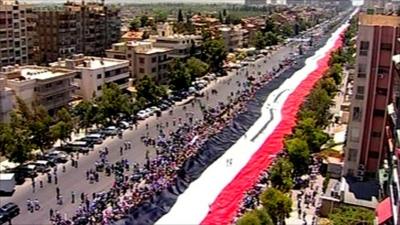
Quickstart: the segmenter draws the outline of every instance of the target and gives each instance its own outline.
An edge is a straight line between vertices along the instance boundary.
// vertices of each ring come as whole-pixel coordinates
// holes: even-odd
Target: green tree
[[[275,33],[271,32],[266,32],[265,35],[265,40],[266,46],[270,46],[275,45],[279,43],[279,39],[277,35]]]
[[[155,22],[157,23],[161,22],[165,22],[167,21],[168,13],[166,11],[162,10],[158,10],[154,13],[155,15]]]
[[[266,210],[265,208],[260,208],[262,209],[257,209],[253,210],[253,211],[260,221],[260,224],[263,225],[274,225],[274,224],[270,216]]]
[[[184,21],[183,14],[181,9],[179,9],[178,12],[177,19],[178,23],[183,22]]]
[[[340,84],[342,80],[342,76],[343,70],[341,64],[337,63],[331,65],[327,73],[327,76],[333,78],[335,82],[336,85],[338,85]]]
[[[292,201],[290,197],[284,193],[274,188],[268,188],[267,190],[262,193],[260,197],[261,203],[274,223],[275,224],[283,222],[285,218],[289,217],[292,207]]]
[[[257,31],[254,36],[252,40],[251,41],[253,46],[257,49],[263,49],[267,46],[266,41],[266,39],[264,35],[261,31]]]
[[[265,22],[265,25],[264,32],[274,32],[276,31],[276,27],[275,22],[271,19],[273,18],[268,17]]]
[[[364,225],[374,224],[375,219],[375,215],[374,211],[365,208],[352,206],[343,206],[335,208],[334,208],[333,212],[328,216],[332,223],[332,224],[337,225],[341,225],[366,224]]]
[[[299,120],[294,132],[294,137],[301,139],[306,141],[311,151],[315,152],[320,150],[321,146],[329,140],[329,136],[319,127],[317,126],[316,121],[314,118],[310,117],[309,118],[305,118],[301,120]]]
[[[50,130],[50,128],[53,122],[46,109],[41,106],[34,105],[32,106],[33,110],[33,120],[27,123],[30,131],[30,141],[32,144],[34,148],[38,148],[39,149],[43,152],[47,149],[52,147],[54,143],[54,139],[52,134]]]
[[[138,30],[141,26],[141,20],[137,18],[134,18],[136,19],[130,21],[129,24],[129,29],[132,31],[138,31]]]
[[[295,170],[296,174],[302,174],[306,172],[308,168],[310,153],[309,147],[306,141],[302,139],[295,137],[297,138],[293,138],[285,140],[285,147],[288,153],[289,159],[293,165],[296,165]]]
[[[222,39],[214,39],[210,40],[207,40],[203,43],[201,55],[202,60],[209,64],[210,68],[213,72],[217,72],[221,71],[223,67],[223,63],[226,58],[227,54],[227,51],[225,47],[224,42]]]
[[[239,225],[261,225],[261,221],[260,220],[257,216],[253,211],[245,213],[239,220],[238,220],[236,224]]]
[[[179,59],[177,59],[171,64],[169,76],[170,84],[174,90],[179,90],[188,88],[191,84],[192,79],[188,68],[185,63],[184,63]]]
[[[81,101],[79,104],[74,107],[73,112],[74,116],[78,116],[78,126],[81,128],[85,129],[85,131],[92,126],[98,123],[99,121],[99,117],[100,117],[97,106],[92,103],[93,102],[85,101]]]
[[[147,102],[153,104],[157,104],[160,98],[161,97],[166,96],[166,89],[163,87],[156,84],[153,79],[152,79],[147,75],[140,79],[139,80],[136,87],[137,89],[137,98],[140,99],[146,99]]]
[[[56,116],[57,118],[57,123],[51,127],[51,132],[55,140],[61,140],[61,144],[66,141],[71,139],[71,134],[73,130],[74,126],[73,120],[71,115],[70,114],[67,109],[64,108],[58,111]]]
[[[281,191],[284,192],[288,192],[293,186],[292,176],[293,166],[291,162],[288,159],[284,158],[279,158],[275,164],[273,165],[269,171],[269,178],[271,182],[272,187],[276,188]]]
[[[294,27],[289,23],[284,23],[284,25],[283,23],[281,27],[281,31],[283,35],[283,36],[288,37],[292,37],[294,34]]]
[[[145,15],[143,15],[140,17],[141,27],[144,27],[148,25],[148,21],[149,21],[148,17]]]
[[[102,96],[96,99],[96,103],[99,109],[99,111],[103,117],[106,124],[115,122],[119,114],[123,114],[128,115],[130,108],[130,101],[127,95],[122,93],[122,91],[117,84],[113,83],[108,84],[110,85],[104,85],[102,89]]]
[[[186,67],[188,68],[190,75],[191,73],[192,78],[199,77],[203,76],[207,72],[209,68],[208,64],[197,58],[193,57],[192,57],[188,59],[186,63]]]
[[[221,12],[219,10],[218,14],[218,18],[220,22],[220,23],[224,23],[224,20]]]

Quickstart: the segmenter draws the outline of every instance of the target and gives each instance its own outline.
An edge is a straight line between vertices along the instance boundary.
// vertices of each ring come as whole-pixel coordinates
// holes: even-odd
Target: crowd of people
[[[97,160],[94,168],[87,171],[87,180],[92,183],[98,181],[100,175],[103,171],[105,175],[114,176],[114,182],[111,189],[107,192],[93,193],[91,199],[87,195],[82,193],[79,205],[73,217],[61,216],[59,212],[51,212],[50,222],[57,225],[78,224],[111,224],[127,215],[130,211],[172,185],[175,181],[179,171],[188,159],[196,155],[208,138],[219,132],[229,124],[236,115],[244,111],[246,103],[254,97],[256,91],[265,84],[278,76],[283,69],[291,65],[292,60],[286,60],[272,72],[256,78],[248,76],[248,81],[242,83],[238,82],[237,85],[247,87],[244,91],[232,92],[228,99],[228,105],[221,102],[216,107],[210,108],[203,106],[201,100],[195,98],[191,103],[193,108],[197,103],[203,112],[203,119],[195,119],[193,113],[187,112],[188,121],[180,118],[176,121],[170,121],[170,124],[157,124],[158,133],[157,137],[150,137],[149,133],[141,138],[145,145],[155,147],[155,157],[149,158],[149,151],[146,152],[146,161],[142,167],[136,163],[130,163],[125,158],[115,163],[108,162],[108,149],[101,150],[99,160]],[[126,142],[124,147],[120,147],[120,153],[123,157],[124,151],[131,149],[130,142]],[[178,126],[176,131],[166,131],[168,126]],[[75,203],[75,194],[71,192],[71,197]],[[256,192],[249,192],[249,196],[255,196]],[[250,204],[251,200],[247,200],[246,205]],[[211,91],[211,95],[217,94]],[[209,93],[205,94],[209,98]]]

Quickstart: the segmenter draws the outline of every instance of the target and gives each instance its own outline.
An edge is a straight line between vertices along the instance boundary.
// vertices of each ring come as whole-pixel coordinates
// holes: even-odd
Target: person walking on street
[[[56,195],[57,199],[58,199],[60,195],[60,191],[59,187],[56,187]]]
[[[43,188],[43,181],[41,180],[40,179],[39,184],[40,188]]]
[[[54,178],[54,182],[57,186],[58,182],[58,179],[57,174],[55,174]]]
[[[120,150],[120,154],[122,157],[123,153],[123,147],[121,145]]]
[[[54,215],[54,212],[52,208],[50,208],[49,212],[50,220],[52,220]]]
[[[75,202],[75,195],[74,191],[71,191],[71,203],[74,204]]]
[[[36,198],[33,203],[34,204],[34,208],[36,211],[40,210],[40,207],[39,200]]]

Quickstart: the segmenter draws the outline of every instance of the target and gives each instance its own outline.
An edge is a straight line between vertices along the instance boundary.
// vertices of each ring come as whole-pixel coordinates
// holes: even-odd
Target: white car
[[[145,118],[149,117],[149,115],[145,110],[141,110],[135,115],[139,118],[137,119],[147,119]]]
[[[154,110],[152,108],[149,108],[145,109],[145,112],[150,116],[152,116],[154,114]]]

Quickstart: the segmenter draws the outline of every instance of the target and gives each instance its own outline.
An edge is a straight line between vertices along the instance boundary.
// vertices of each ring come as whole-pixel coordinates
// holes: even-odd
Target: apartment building
[[[13,102],[14,96],[11,88],[7,87],[6,84],[7,82],[5,78],[0,78],[0,122],[8,122],[10,113],[13,109],[14,105]]]
[[[242,48],[243,46],[243,30],[240,25],[238,26],[229,26],[231,27],[225,26],[221,27],[218,29],[220,34],[220,36],[224,41],[225,46],[228,51],[232,51],[238,48]]]
[[[41,105],[52,114],[57,110],[63,107],[67,107],[72,98],[72,94],[75,88],[73,84],[73,78],[77,75],[75,71],[63,69],[45,67],[35,66],[7,66],[0,69],[0,78],[4,79],[0,83],[0,87],[3,87],[0,92],[4,93],[7,92],[8,98],[10,94],[9,90],[11,89],[14,96],[17,96],[23,100],[29,105],[33,103]],[[9,98],[4,103],[2,100],[2,104],[9,104]]]
[[[129,84],[129,60],[120,60],[116,59],[86,56],[82,54],[77,55],[73,55],[71,59],[59,60],[56,62],[49,64],[53,67],[58,68],[65,68],[71,70],[78,71],[78,72],[74,79],[74,82],[77,86],[75,93],[84,99],[89,100],[102,95],[102,89],[104,85],[111,83],[115,83],[119,85],[120,89],[127,89]]]
[[[130,69],[131,77],[135,80],[139,79],[146,75],[148,75],[153,78],[157,82],[162,82],[166,81],[166,77],[168,72],[168,66],[172,59],[168,56],[173,53],[173,49],[168,48],[154,47],[152,41],[132,41],[128,42],[122,42],[113,44],[111,49],[107,50],[106,53],[107,57],[111,58],[120,59],[124,59],[129,60],[130,64]]]
[[[67,1],[62,7],[44,8],[35,10],[37,27],[38,43],[38,53],[35,58],[38,63],[47,63],[56,61],[60,57],[65,58],[77,53],[83,53],[86,55],[103,56],[106,49],[111,47],[112,43],[118,42],[121,36],[120,30],[121,24],[119,15],[120,9],[113,7],[109,7],[103,3],[91,2],[86,2],[78,3],[71,1]]]
[[[388,120],[387,105],[393,101],[399,93],[393,91],[394,78],[396,73],[395,68],[392,62],[392,56],[400,53],[400,46],[398,40],[399,34],[400,17],[394,16],[361,14],[359,18],[359,31],[357,39],[357,46],[356,75],[354,78],[354,90],[351,99],[351,103],[350,116],[345,153],[344,175],[356,176],[360,178],[364,177],[365,173],[376,175],[388,150],[387,137],[385,130]]]
[[[244,4],[248,6],[264,6],[268,3],[267,2],[266,0],[245,0],[245,3]]]
[[[34,35],[33,30],[34,26],[32,14],[32,8],[30,5],[21,3],[13,0],[0,0],[0,67],[3,66],[18,64],[22,65],[24,64],[28,64],[32,58],[33,54],[33,41]]]

